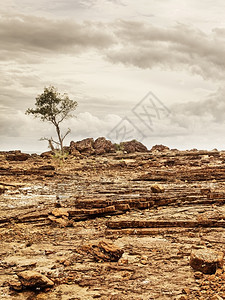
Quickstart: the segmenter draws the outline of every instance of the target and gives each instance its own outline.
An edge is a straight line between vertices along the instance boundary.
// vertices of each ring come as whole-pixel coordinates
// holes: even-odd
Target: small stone
[[[61,217],[65,216],[68,217],[69,215],[68,210],[65,208],[59,207],[61,208],[57,208],[53,209],[52,214],[56,217]]]
[[[190,293],[190,289],[188,288],[183,288],[182,292],[187,295],[191,294]]]
[[[69,260],[65,260],[63,264],[65,266],[69,266],[73,263]]]
[[[176,299],[178,300],[188,300],[188,296],[186,295],[181,295],[181,296]]]
[[[49,215],[48,218],[53,222],[61,226],[61,227],[65,227],[70,226],[70,220],[65,217],[60,218],[54,217],[56,216]]]
[[[200,249],[198,250],[193,250],[190,257],[190,263],[191,267],[195,270],[200,271],[205,274],[213,274],[216,272],[217,268],[222,268],[223,266],[223,259],[224,255],[223,252],[217,252],[213,250],[209,249]]]
[[[202,272],[198,271],[194,273],[194,277],[197,279],[201,279],[203,276]]]
[[[25,245],[26,247],[30,247],[33,243],[33,241],[32,240],[28,240]]]
[[[216,275],[219,276],[223,273],[223,270],[219,268],[216,270]]]
[[[118,262],[119,265],[128,265],[128,259],[126,258],[121,258]]]
[[[16,291],[21,291],[23,287],[21,282],[17,279],[13,279],[8,282],[8,283],[11,289],[15,290]]]
[[[164,188],[160,185],[159,184],[155,184],[151,186],[151,191],[154,193],[163,193],[164,192]]]
[[[54,284],[54,282],[44,275],[40,274],[39,272],[33,271],[27,270],[29,271],[24,271],[17,274],[18,277],[20,281],[24,287],[35,288],[41,288],[52,287]]]
[[[143,255],[140,260],[140,263],[144,265],[146,265],[148,262],[148,257],[144,255]]]
[[[5,186],[1,185],[0,186],[0,194],[3,194],[7,189]]]
[[[216,279],[215,275],[210,275],[209,278],[210,281],[215,281],[215,277]]]

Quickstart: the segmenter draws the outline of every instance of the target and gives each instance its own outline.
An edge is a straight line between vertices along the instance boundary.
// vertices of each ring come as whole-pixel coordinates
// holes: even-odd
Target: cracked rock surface
[[[225,151],[182,151],[165,149],[159,150],[153,148],[149,153],[126,153],[120,152],[79,157],[71,155],[63,162],[49,156],[42,157],[37,155],[19,156],[13,160],[8,157],[13,154],[1,152],[0,159],[0,299],[104,299],[144,299],[225,299],[225,275],[223,261],[225,238]],[[193,269],[189,262],[192,253],[201,253],[201,258],[210,258],[205,253],[221,253],[216,259],[216,269],[210,274],[201,269]],[[23,288],[18,281],[18,274],[38,274],[50,282],[46,289]],[[202,265],[199,259],[198,265]]]

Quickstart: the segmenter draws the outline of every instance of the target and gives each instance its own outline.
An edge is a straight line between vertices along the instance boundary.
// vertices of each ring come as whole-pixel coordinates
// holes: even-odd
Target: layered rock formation
[[[135,140],[124,142],[122,142],[118,145],[114,144],[109,140],[108,140],[104,137],[100,137],[95,140],[92,138],[87,138],[83,140],[75,142],[71,141],[69,149],[69,153],[72,155],[77,156],[83,155],[85,156],[96,155],[100,155],[108,153],[114,153],[117,151],[122,151],[126,153],[145,152],[149,151],[148,150],[146,146],[145,146],[141,143]]]

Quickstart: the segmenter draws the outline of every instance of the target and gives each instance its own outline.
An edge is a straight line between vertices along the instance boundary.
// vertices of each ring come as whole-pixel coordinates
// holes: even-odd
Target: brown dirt
[[[149,299],[225,299],[225,270],[218,269],[215,275],[199,275],[190,266],[189,262],[192,249],[210,248],[215,250],[224,251],[225,235],[225,152],[211,151],[173,151],[167,149],[161,152],[157,151],[146,153],[123,154],[118,153],[80,158],[70,157],[64,162],[54,159],[31,156],[27,161],[14,161],[6,160],[6,154],[0,154],[0,235],[1,239],[0,250],[0,299],[112,299]],[[10,283],[17,273],[25,270],[32,270],[40,272],[55,282],[54,287],[43,291],[33,291],[25,290],[17,292],[10,289]],[[117,262],[96,260],[87,249],[87,245],[96,244],[105,239],[124,251],[122,258]],[[154,193],[151,187],[154,183],[162,186],[162,192]],[[66,208],[60,211],[52,211],[58,207]]]

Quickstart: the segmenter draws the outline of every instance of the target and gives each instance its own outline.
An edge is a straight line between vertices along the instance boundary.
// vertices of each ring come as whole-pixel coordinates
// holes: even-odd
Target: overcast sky
[[[201,1],[187,0],[41,0],[9,0],[1,2],[0,33],[0,73],[0,150],[20,149],[24,151],[38,152],[47,150],[47,143],[38,139],[55,135],[53,127],[24,114],[27,107],[34,107],[35,97],[43,92],[43,88],[53,84],[62,93],[67,92],[70,98],[78,102],[76,117],[62,124],[63,131],[70,127],[72,131],[66,142],[83,138],[105,136],[116,142],[136,138],[150,147],[156,144],[165,144],[171,148],[186,149],[196,148],[201,149],[225,149],[225,83],[225,2],[221,0],[205,0]]]

